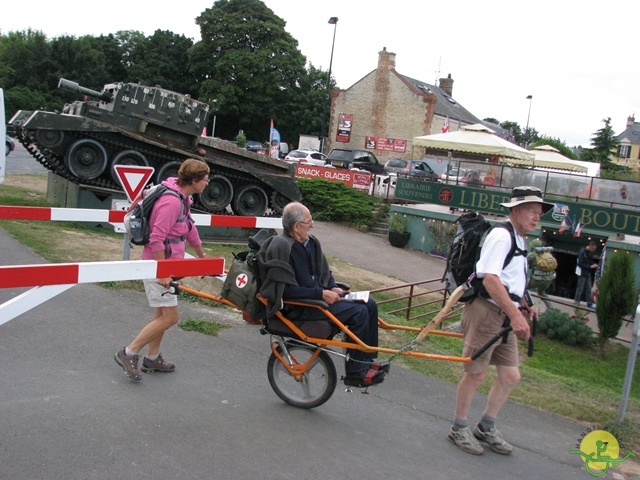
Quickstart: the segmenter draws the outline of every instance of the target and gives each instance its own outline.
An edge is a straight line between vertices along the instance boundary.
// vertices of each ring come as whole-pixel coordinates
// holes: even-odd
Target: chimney
[[[396,53],[387,52],[386,47],[383,47],[383,50],[379,52],[378,69],[388,71],[395,70],[395,59]]]
[[[453,80],[450,73],[447,78],[441,78],[439,82],[439,88],[440,88],[451,97],[452,97]]]
[[[627,118],[627,128],[633,127],[635,122],[635,118],[634,113]]]

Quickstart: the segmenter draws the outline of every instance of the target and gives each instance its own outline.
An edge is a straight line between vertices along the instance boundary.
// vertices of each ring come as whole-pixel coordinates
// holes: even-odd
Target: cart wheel
[[[323,404],[331,397],[336,388],[337,380],[335,365],[327,352],[321,351],[314,362],[298,381],[277,358],[273,352],[269,358],[267,367],[269,383],[277,395],[287,404],[304,409],[314,408]],[[287,343],[287,348],[293,362],[297,365],[304,365],[315,352],[315,348],[293,343]]]

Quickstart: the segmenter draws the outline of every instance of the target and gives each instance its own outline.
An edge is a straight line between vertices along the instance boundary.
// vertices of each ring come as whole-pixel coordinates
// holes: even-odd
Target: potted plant
[[[409,240],[411,233],[405,231],[407,223],[406,215],[395,213],[394,214],[390,221],[388,234],[389,242],[392,246],[402,248],[406,246]]]

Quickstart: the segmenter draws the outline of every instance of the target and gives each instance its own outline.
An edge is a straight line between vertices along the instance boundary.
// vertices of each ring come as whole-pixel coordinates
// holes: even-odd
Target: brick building
[[[336,89],[331,92],[331,109],[326,152],[333,148],[346,148],[371,150],[383,162],[390,158],[420,158],[424,150],[417,146],[414,153],[412,137],[440,133],[448,118],[450,132],[463,126],[482,122],[457,102],[452,95],[454,81],[450,74],[445,78],[441,78],[437,86],[402,75],[395,70],[395,55],[384,48],[379,54],[377,68],[347,89]]]

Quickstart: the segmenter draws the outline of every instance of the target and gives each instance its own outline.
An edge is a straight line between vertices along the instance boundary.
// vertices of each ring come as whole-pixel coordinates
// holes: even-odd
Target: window
[[[618,148],[618,155],[616,155],[620,158],[630,158],[631,145],[620,145]]]

